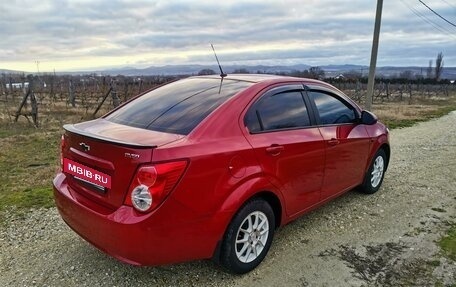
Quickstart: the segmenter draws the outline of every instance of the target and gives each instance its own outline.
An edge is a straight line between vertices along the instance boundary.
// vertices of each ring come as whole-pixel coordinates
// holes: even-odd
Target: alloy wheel
[[[239,261],[245,263],[249,263],[256,259],[262,252],[266,245],[268,239],[269,233],[269,224],[267,216],[263,212],[259,211],[254,211],[247,216],[243,221],[238,230],[236,238],[235,247],[236,255]]]
[[[384,160],[382,156],[378,156],[375,160],[373,166],[371,174],[371,183],[372,187],[376,188],[379,184],[381,181],[383,175],[384,169]]]

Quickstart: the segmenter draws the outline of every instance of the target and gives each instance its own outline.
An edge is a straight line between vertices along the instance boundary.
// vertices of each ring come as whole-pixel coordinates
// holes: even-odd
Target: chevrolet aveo
[[[324,82],[308,79],[262,75],[231,75],[223,78],[216,76],[191,77],[165,85],[143,94],[96,120],[64,126],[65,132],[61,140],[61,171],[53,180],[55,201],[62,218],[78,234],[96,247],[121,261],[136,265],[159,265],[197,259],[212,258],[234,273],[245,273],[257,267],[265,257],[270,247],[276,229],[328,201],[356,187],[366,193],[374,193],[379,189],[389,161],[390,151],[387,128],[370,112],[362,110],[339,90]]]

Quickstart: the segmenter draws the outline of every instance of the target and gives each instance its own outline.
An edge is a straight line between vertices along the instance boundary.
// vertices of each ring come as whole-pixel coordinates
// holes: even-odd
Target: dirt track
[[[376,194],[368,196],[353,191],[288,225],[278,230],[269,254],[259,268],[249,274],[237,276],[226,273],[210,261],[201,261],[161,267],[134,267],[123,264],[103,254],[82,240],[63,223],[55,209],[31,211],[24,219],[14,216],[7,217],[7,225],[0,227],[0,286],[244,286],[252,285],[261,286],[431,286],[437,282],[447,285],[456,283],[456,264],[441,256],[435,242],[451,224],[456,222],[456,111],[446,116],[408,128],[393,130],[391,134],[392,158],[382,189]]]

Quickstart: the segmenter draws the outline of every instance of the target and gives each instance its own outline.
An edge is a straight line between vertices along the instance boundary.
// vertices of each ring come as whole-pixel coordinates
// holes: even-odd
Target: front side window
[[[310,125],[310,121],[306,106],[303,98],[301,92],[297,91],[293,91],[291,92],[285,92],[266,96],[252,106],[248,112],[246,117],[245,122],[250,132],[254,133],[257,132],[283,129],[287,129],[304,127]]]
[[[310,98],[315,104],[317,108],[320,120],[320,124],[323,125],[339,124],[348,123],[354,123],[356,119],[356,115],[354,109],[349,107],[343,102],[337,98],[331,95],[321,92],[316,91],[312,91],[308,93]]]

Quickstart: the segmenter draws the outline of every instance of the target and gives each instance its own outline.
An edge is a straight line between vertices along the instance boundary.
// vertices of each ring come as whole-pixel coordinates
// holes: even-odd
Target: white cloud
[[[299,63],[316,65],[333,64],[369,64],[376,1],[338,1],[334,0],[316,1],[223,1],[129,1],[125,0],[97,1],[82,0],[78,1],[47,0],[43,1],[17,1],[0,3],[0,38],[2,42],[0,49],[0,68],[35,70],[35,61],[40,60],[42,70],[83,69],[110,66],[136,65],[140,66],[193,63],[209,63],[213,61],[209,43],[215,44],[221,60],[227,63],[249,63],[280,64]],[[378,65],[426,65],[438,52],[443,51],[445,66],[456,66],[454,43],[456,36],[456,29],[439,19],[416,0],[384,1]],[[442,0],[428,0],[425,2],[446,17],[453,20],[456,11]],[[428,22],[418,17],[414,12],[426,18]]]

